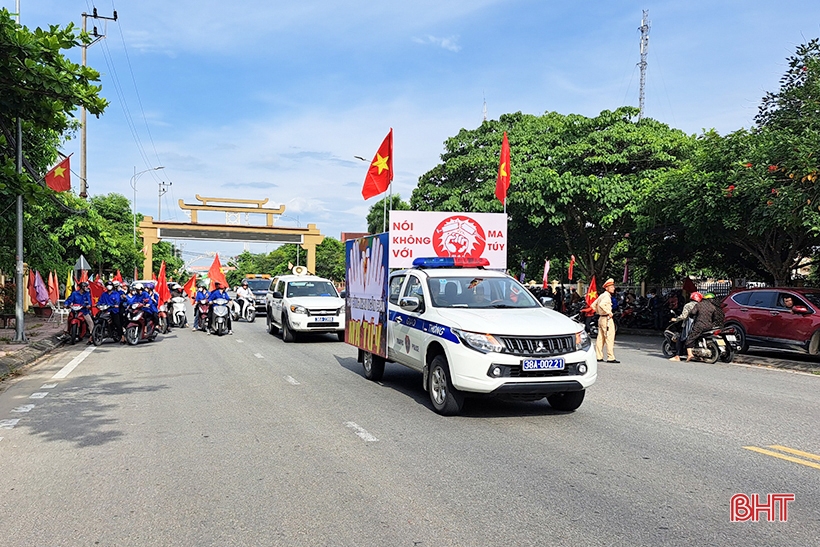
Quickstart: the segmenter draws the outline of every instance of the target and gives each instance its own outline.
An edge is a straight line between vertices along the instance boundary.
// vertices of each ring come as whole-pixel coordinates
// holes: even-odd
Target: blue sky
[[[194,195],[263,199],[287,206],[282,225],[315,223],[324,234],[338,238],[340,232],[365,230],[365,215],[376,198],[364,203],[360,191],[367,165],[353,156],[372,157],[390,127],[394,128],[394,191],[408,198],[420,175],[438,163],[445,138],[480,125],[485,97],[489,119],[514,111],[536,114],[551,111],[589,115],[638,101],[640,10],[648,9],[651,22],[645,114],[693,134],[712,127],[723,133],[750,126],[762,94],[775,89],[795,46],[820,34],[820,1],[659,1],[415,0],[407,3],[354,0],[282,1],[145,0],[126,2],[71,0],[21,0],[22,24],[32,27],[81,22],[80,14],[96,6],[100,16],[118,12],[118,23],[96,23],[108,37],[88,50],[88,64],[102,72],[103,95],[112,103],[101,119],[88,118],[88,177],[90,194],[118,192],[131,198],[130,178],[134,172],[161,165],[166,169],[142,175],[138,181],[137,210],[156,218],[159,181],[174,183],[162,202],[164,219],[185,220],[177,200],[194,201]],[[215,250],[227,256],[241,251],[241,244],[186,242],[188,253]],[[65,144],[64,153],[74,153],[72,171],[79,172],[79,140]],[[253,244],[251,252],[271,250],[273,246]],[[0,5],[14,11],[14,0],[0,0]],[[79,61],[79,50],[68,54]]]

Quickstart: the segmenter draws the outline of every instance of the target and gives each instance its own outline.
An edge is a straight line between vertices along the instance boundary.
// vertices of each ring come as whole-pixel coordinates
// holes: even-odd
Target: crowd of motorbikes
[[[79,304],[71,304],[68,308],[66,341],[72,345],[90,335],[90,343],[99,346],[108,340],[116,342],[121,341],[133,346],[143,341],[154,341],[159,334],[168,334],[172,328],[183,328],[188,326],[186,307],[187,295],[179,284],[170,283],[171,298],[157,308],[157,314],[150,313],[144,302],[133,302],[129,304],[126,298],[122,299],[117,319],[110,305],[97,303],[92,316],[93,326],[90,333],[88,324],[85,317],[89,312],[86,307]],[[234,299],[218,298],[208,302],[207,293],[197,292],[194,303],[194,314],[198,315],[197,330],[221,336],[229,332],[229,315],[233,321],[242,320],[250,323],[255,321],[256,311],[253,299],[243,298]]]
[[[680,314],[684,300],[682,290],[663,298],[659,295],[654,298],[639,297],[629,294],[618,294],[613,304],[613,319],[617,333],[620,328],[652,330],[662,330],[664,337],[661,348],[664,355],[669,358],[678,354],[677,343],[681,333],[681,323],[675,320]],[[740,348],[740,343],[733,327],[717,327],[705,331],[698,337],[692,350],[693,356],[699,360],[709,363],[720,361],[730,363]],[[598,337],[598,315],[588,310],[586,303],[578,294],[574,299],[570,291],[548,292],[537,287],[531,291],[545,305],[565,314],[574,321],[585,325],[585,329],[591,337]]]

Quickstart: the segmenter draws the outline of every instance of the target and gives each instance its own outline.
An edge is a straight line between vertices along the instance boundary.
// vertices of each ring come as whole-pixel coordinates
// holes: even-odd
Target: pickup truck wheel
[[[580,391],[555,393],[546,397],[551,407],[556,410],[565,411],[575,411],[582,403],[585,396],[585,390]]]
[[[380,381],[383,377],[385,366],[385,362],[384,358],[369,352],[364,352],[362,359],[366,379],[373,381]]]
[[[267,332],[272,335],[273,335],[277,334],[279,329],[273,324],[270,311],[269,310],[266,312],[266,316]]]
[[[344,342],[345,340],[345,331],[337,331],[336,336],[337,334],[337,337],[340,342]]]
[[[449,367],[446,358],[442,355],[437,355],[432,361],[430,365],[428,392],[435,411],[443,415],[456,415],[461,411],[464,400],[463,394],[454,388],[450,376]]]
[[[295,336],[293,332],[289,327],[287,315],[283,313],[282,318],[282,325],[281,329],[283,342],[290,343],[295,341]]]

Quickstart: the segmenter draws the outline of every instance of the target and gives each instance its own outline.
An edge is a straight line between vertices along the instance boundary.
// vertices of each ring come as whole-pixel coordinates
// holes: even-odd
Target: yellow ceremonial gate
[[[308,224],[306,228],[274,227],[275,216],[283,214],[285,210],[284,205],[274,208],[263,207],[269,200],[254,200],[202,197],[196,194],[197,204],[187,204],[179,199],[179,204],[182,209],[190,212],[191,219],[190,223],[178,222],[154,221],[152,217],[146,216],[139,225],[142,233],[144,259],[143,278],[150,279],[152,275],[153,244],[165,239],[200,240],[212,241],[216,240],[255,243],[290,243],[299,245],[307,251],[307,270],[315,274],[316,247],[325,238],[314,224]],[[198,223],[198,212],[218,212],[237,215],[246,214],[266,214],[266,226]]]

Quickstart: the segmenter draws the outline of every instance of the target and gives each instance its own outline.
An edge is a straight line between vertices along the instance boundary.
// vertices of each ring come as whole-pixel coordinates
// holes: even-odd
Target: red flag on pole
[[[89,284],[89,291],[91,296],[92,306],[92,312],[95,316],[98,312],[97,305],[99,299],[105,291],[105,287],[103,285],[100,281],[94,281]]]
[[[510,184],[510,149],[506,131],[503,136],[495,193],[496,197],[505,205],[507,194]]]
[[[124,282],[123,281],[123,280],[120,270],[118,269],[114,277],[113,276],[113,280],[117,281],[120,283]]]
[[[574,265],[576,260],[573,254],[571,257],[569,264],[568,271],[568,278],[571,282],[573,278]]]
[[[595,276],[593,276],[585,296],[585,301],[588,307],[590,307],[594,301],[598,298],[598,295]]]
[[[171,296],[170,291],[167,284],[166,273],[166,264],[164,259],[161,264],[160,271],[158,277],[157,283],[157,287],[156,291],[158,296],[158,306],[160,306],[169,300]]]
[[[213,262],[208,272],[208,276],[210,280],[210,290],[213,291],[215,287],[215,282],[219,281],[223,288],[228,289],[228,283],[224,274],[221,264],[219,260],[218,254],[216,254]]]
[[[543,276],[543,283],[542,287],[545,289],[548,287],[549,283],[549,279],[550,261],[546,259],[545,264]]]
[[[81,273],[81,275],[79,281],[80,283],[85,282],[89,282],[88,273],[86,270],[82,270]]]
[[[59,300],[59,285],[57,276],[55,272],[49,272],[48,284],[48,288],[49,300],[52,304],[56,305]]]
[[[365,200],[385,192],[388,188],[393,178],[393,138],[392,127],[383,141],[372,161],[367,173],[362,189],[362,195]]]
[[[57,192],[67,191],[71,189],[70,176],[70,164],[69,157],[66,157],[56,166],[49,171],[45,176],[45,182],[48,187]]]
[[[197,277],[195,273],[183,286],[183,292],[192,300],[192,304],[195,304],[194,300],[194,296],[196,292],[196,283]]]

